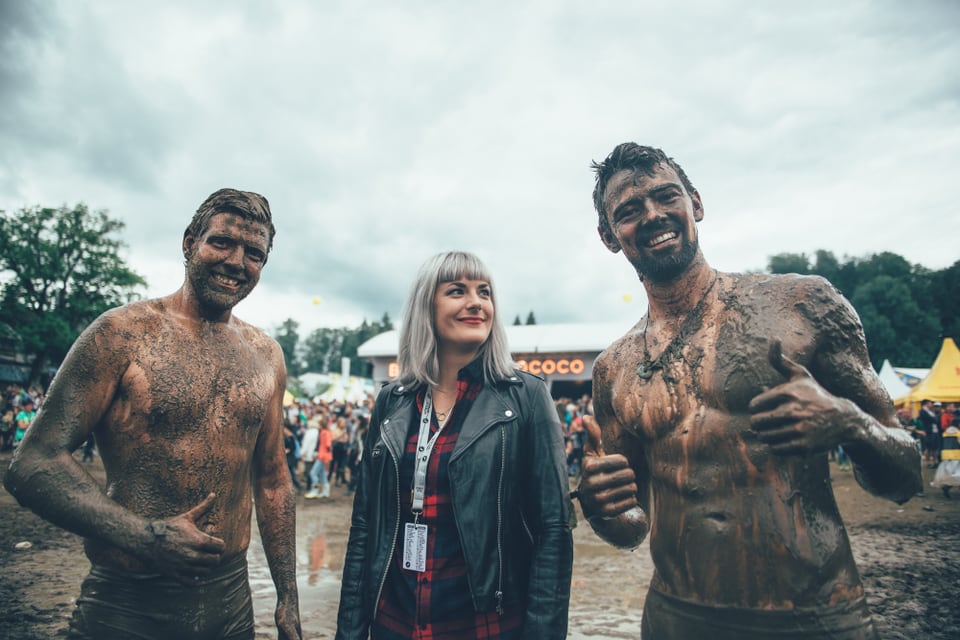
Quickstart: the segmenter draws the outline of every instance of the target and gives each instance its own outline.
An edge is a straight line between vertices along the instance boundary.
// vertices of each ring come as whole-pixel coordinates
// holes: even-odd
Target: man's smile
[[[677,232],[673,231],[666,231],[656,235],[648,240],[647,239],[646,246],[649,247],[653,247],[678,237]]]
[[[222,274],[214,273],[212,279],[217,283],[230,288],[236,288],[240,286],[240,280]]]

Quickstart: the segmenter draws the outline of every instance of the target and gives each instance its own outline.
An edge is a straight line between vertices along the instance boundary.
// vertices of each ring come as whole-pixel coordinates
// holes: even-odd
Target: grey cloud
[[[613,3],[573,4],[506,2],[476,4],[309,2],[271,3],[255,0],[222,6],[177,2],[141,7],[62,4],[21,43],[31,67],[18,86],[17,126],[0,130],[3,193],[69,184],[68,200],[85,200],[125,217],[134,255],[149,255],[168,236],[173,267],[182,270],[175,248],[191,211],[213,189],[231,185],[265,193],[274,210],[279,235],[260,287],[323,297],[324,307],[378,319],[384,310],[396,317],[415,269],[429,254],[454,247],[477,251],[495,272],[505,319],[533,310],[540,322],[640,317],[640,284],[622,256],[609,255],[596,238],[589,166],[624,139],[661,146],[684,165],[708,205],[703,230],[709,260],[732,270],[763,268],[767,255],[786,250],[871,249],[888,236],[850,230],[867,219],[875,229],[890,227],[887,201],[904,197],[891,185],[904,177],[954,195],[958,142],[944,133],[956,121],[958,21],[944,2],[839,4],[825,1],[767,8],[754,2]],[[908,170],[880,161],[894,154],[910,161]],[[916,203],[924,211],[944,206],[933,196]],[[872,203],[868,219],[858,204]],[[154,48],[138,44],[156,36]]]

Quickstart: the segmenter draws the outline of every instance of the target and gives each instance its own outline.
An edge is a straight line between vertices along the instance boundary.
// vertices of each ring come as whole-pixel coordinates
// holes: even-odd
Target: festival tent
[[[894,367],[894,370],[900,379],[905,383],[907,387],[911,388],[917,385],[929,374],[931,368],[918,368]]]
[[[952,338],[944,338],[940,352],[930,370],[929,374],[918,384],[911,389],[910,393],[896,399],[895,404],[900,405],[908,404],[913,405],[925,399],[937,402],[960,402],[960,351]]]
[[[892,398],[899,398],[910,393],[911,388],[904,383],[888,359],[885,359],[878,375],[888,394]]]

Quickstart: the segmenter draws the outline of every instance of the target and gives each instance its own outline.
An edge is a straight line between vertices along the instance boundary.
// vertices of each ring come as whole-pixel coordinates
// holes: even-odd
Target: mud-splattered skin
[[[187,279],[178,291],[164,298],[131,304],[102,314],[76,341],[52,384],[42,410],[5,476],[5,484],[18,500],[52,522],[85,537],[87,555],[93,563],[125,571],[165,573],[187,583],[246,553],[250,538],[251,510],[255,504],[261,536],[278,594],[277,618],[282,638],[300,637],[295,570],[295,501],[282,443],[282,398],[285,387],[285,367],[280,346],[260,330],[231,316],[232,307],[255,287],[268,252],[266,227],[233,214],[217,213],[201,238],[184,237]],[[105,491],[71,456],[93,431],[108,476]]]
[[[167,518],[200,503],[211,491],[217,494],[211,509],[198,524],[200,529],[224,540],[223,561],[246,551],[250,537],[249,527],[252,503],[251,468],[261,428],[275,395],[278,370],[271,343],[260,331],[235,320],[230,327],[205,322],[185,324],[169,314],[164,300],[127,307],[121,319],[108,318],[96,326],[94,339],[101,344],[114,344],[123,359],[129,359],[107,411],[94,430],[108,476],[107,494],[115,501],[148,518]],[[86,545],[92,561],[109,565],[125,565],[134,571],[142,567],[128,554],[100,540],[91,538]]]
[[[919,459],[907,433],[897,427],[892,405],[870,365],[860,324],[851,306],[825,281],[817,277],[715,274],[697,250],[684,271],[669,280],[643,280],[651,299],[649,315],[599,357],[594,369],[594,406],[602,437],[602,455],[585,461],[581,500],[595,530],[612,543],[628,547],[638,544],[649,530],[651,552],[656,569],[651,587],[678,597],[708,604],[764,609],[826,606],[860,598],[862,587],[830,485],[826,452],[842,443],[851,456],[862,487],[902,503],[919,490]],[[687,200],[654,207],[666,221],[655,231],[617,234],[616,243],[629,257],[671,249],[644,246],[647,238],[662,237],[664,228],[695,240],[694,213],[703,206]],[[701,298],[705,302],[679,352],[647,379],[636,374],[638,366],[662,353]],[[665,178],[661,175],[632,181],[645,194],[660,187]],[[636,500],[622,500],[624,487],[636,488]]]

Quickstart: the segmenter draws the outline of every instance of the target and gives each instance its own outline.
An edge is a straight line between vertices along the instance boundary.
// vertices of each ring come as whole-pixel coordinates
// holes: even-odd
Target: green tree
[[[358,328],[339,327],[335,328],[323,327],[315,330],[304,340],[303,359],[306,371],[321,373],[339,373],[341,358],[346,357],[350,359],[350,374],[357,376],[368,376],[370,367],[366,360],[357,355],[358,349],[364,342],[381,333],[392,330],[394,326],[386,311],[380,321],[371,323],[364,319]]]
[[[929,312],[936,313],[939,317],[943,337],[951,337],[960,345],[960,260],[946,269],[928,274],[927,279],[935,311],[930,308],[924,309]]]
[[[384,332],[393,330],[394,326],[391,319],[390,320],[389,314],[385,311],[380,321],[379,326],[379,332]]]
[[[771,273],[778,274],[794,273],[801,274],[807,274],[811,273],[810,261],[806,254],[802,254],[782,253],[769,258],[769,263],[768,268]]]
[[[350,358],[350,375],[369,377],[370,373],[370,364],[364,359],[357,355],[358,348],[365,342],[379,334],[393,329],[393,325],[386,311],[379,322],[368,323],[365,318],[359,328],[345,335],[340,356]]]
[[[125,227],[124,222],[109,217],[106,210],[91,211],[83,202],[73,207],[45,208],[39,207],[23,208],[13,213],[0,210],[0,320],[14,328],[22,338],[24,352],[31,361],[30,382],[39,382],[47,366],[58,365],[82,330],[104,311],[140,298],[138,288],[146,285],[145,279],[130,269],[119,253],[125,245],[117,236]]]
[[[809,273],[825,277],[850,300],[862,320],[872,363],[878,367],[886,358],[898,366],[928,367],[938,350],[940,335],[951,335],[960,328],[957,316],[960,263],[940,272],[932,272],[919,265],[913,265],[901,256],[890,252],[883,252],[860,258],[845,257],[841,263],[830,251],[816,251],[812,266],[805,254],[780,254],[769,258],[768,270],[774,273]]]
[[[323,327],[315,330],[308,335],[304,342],[303,359],[305,371],[319,373],[327,373],[338,364],[343,342],[344,328],[329,328]]]
[[[861,318],[874,367],[879,370],[885,358],[901,366],[927,366],[939,349],[939,324],[933,316],[923,312],[912,295],[907,278],[898,278],[888,275],[879,275],[858,287],[851,301]]]
[[[525,324],[528,325],[536,325],[536,320],[534,314],[535,313],[531,310],[528,314]]]
[[[824,250],[818,250],[815,254],[812,272],[822,276],[831,282],[839,289],[843,291],[841,280],[841,266],[839,262],[832,252]]]
[[[513,323],[513,326],[518,326],[522,325],[522,323],[519,314],[517,314]]]
[[[274,337],[281,347],[283,354],[288,377],[297,376],[304,372],[298,353],[299,345],[299,324],[290,317],[281,324]]]

